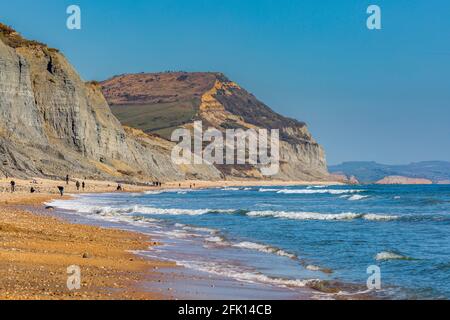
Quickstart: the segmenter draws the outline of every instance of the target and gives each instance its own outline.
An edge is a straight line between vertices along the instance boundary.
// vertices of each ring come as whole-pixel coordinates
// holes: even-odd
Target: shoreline
[[[16,192],[12,194],[7,192],[9,182],[4,179],[0,181],[0,237],[2,241],[0,248],[0,293],[0,300],[35,299],[117,299],[121,300],[193,298],[211,297],[211,277],[191,273],[171,262],[154,260],[136,253],[140,251],[148,250],[156,244],[149,237],[141,233],[71,221],[45,209],[44,203],[56,199],[70,199],[70,196],[59,197],[56,187],[64,182],[41,179],[29,180],[18,180]],[[313,185],[327,185],[336,183],[313,182],[253,181],[227,181],[217,182],[197,181],[169,182],[161,188],[143,186],[123,185],[125,192],[130,193],[177,188],[194,188],[198,189],[220,187]],[[116,184],[112,182],[96,181],[88,181],[84,192],[78,192],[72,181],[66,191],[71,194],[106,193],[115,192]],[[77,264],[81,268],[82,289],[75,291],[69,291],[66,286],[67,278],[67,267]],[[257,286],[237,284],[222,278],[216,278],[221,287],[229,289],[228,294],[231,299],[236,290],[248,289],[248,295],[243,297],[251,299],[251,294],[258,290]],[[303,294],[279,291],[270,296],[276,299],[307,299]],[[41,193],[31,194],[26,192],[30,186],[36,186]],[[194,289],[191,291],[184,288],[186,283]],[[227,295],[218,294],[217,299]],[[178,297],[173,296],[177,290]]]

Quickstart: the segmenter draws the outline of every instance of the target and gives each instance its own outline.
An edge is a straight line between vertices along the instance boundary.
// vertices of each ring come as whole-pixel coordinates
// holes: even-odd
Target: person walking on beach
[[[82,188],[84,192],[85,187],[85,183],[83,180],[82,184]]]
[[[80,182],[78,181],[76,181],[76,186],[78,192],[80,188]]]
[[[10,182],[11,188],[11,193],[14,193],[15,192],[15,188],[16,184],[14,180]]]
[[[61,198],[64,194],[64,187],[62,186],[58,186],[59,194],[60,192]]]
[[[69,175],[66,175],[66,185],[69,185]]]

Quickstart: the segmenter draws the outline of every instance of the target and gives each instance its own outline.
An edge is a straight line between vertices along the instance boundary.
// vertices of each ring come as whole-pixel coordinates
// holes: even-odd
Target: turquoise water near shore
[[[383,298],[406,299],[450,299],[450,186],[443,185],[419,186],[340,186],[223,188],[199,190],[169,190],[148,192],[144,194],[117,194],[83,195],[67,201],[54,201],[53,205],[85,217],[123,223],[162,239],[164,245],[149,252],[149,256],[173,260],[186,267],[247,282],[262,283],[294,289],[315,284],[319,281],[339,282],[338,295],[352,295],[366,290],[367,268],[373,264],[381,268],[382,290],[370,293]]]

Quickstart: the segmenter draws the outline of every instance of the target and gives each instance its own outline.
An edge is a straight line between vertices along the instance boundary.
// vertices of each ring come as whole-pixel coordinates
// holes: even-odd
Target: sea
[[[112,222],[124,228],[146,233],[161,242],[160,246],[150,249],[144,253],[150,257],[172,261],[183,267],[201,272],[233,279],[240,282],[257,283],[298,291],[305,287],[318,289],[317,299],[356,297],[365,294],[378,299],[450,299],[450,185],[392,185],[357,185],[350,186],[245,187],[190,190],[180,189],[153,191],[131,194],[126,193],[77,195],[72,200],[57,200],[49,204],[70,214],[94,221]]]

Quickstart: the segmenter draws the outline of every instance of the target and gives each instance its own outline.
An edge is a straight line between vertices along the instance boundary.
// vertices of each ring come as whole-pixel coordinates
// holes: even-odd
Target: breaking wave
[[[274,192],[278,194],[305,194],[303,195],[312,194],[330,194],[334,195],[351,194],[357,193],[364,192],[364,190],[342,189],[343,190],[333,189],[324,189],[320,188],[316,189],[266,189],[262,188],[258,190],[260,191],[258,192]]]
[[[317,279],[306,279],[308,280],[292,279],[274,278],[263,274],[251,271],[246,271],[230,266],[221,265],[216,263],[196,261],[177,261],[178,265],[191,269],[221,276],[229,277],[241,282],[254,283],[263,283],[283,287],[305,287],[321,281]]]
[[[182,215],[189,216],[199,216],[209,214],[226,214],[245,215],[251,217],[270,217],[283,219],[298,220],[338,221],[361,219],[372,221],[389,221],[396,220],[400,217],[391,215],[367,214],[354,213],[352,212],[331,214],[312,212],[297,212],[275,211],[253,211],[229,209],[190,209],[168,208],[158,208],[143,206],[118,207],[102,206],[95,206],[71,204],[67,201],[56,201],[51,204],[63,209],[74,210],[81,213],[104,216],[105,217],[112,217],[124,215],[127,216],[137,214],[180,216]]]
[[[252,250],[264,253],[270,254],[274,254],[282,257],[286,257],[294,260],[298,258],[296,255],[283,250],[279,248],[267,245],[246,241],[235,243],[227,241],[223,237],[219,236],[212,236],[205,238],[205,241],[213,243],[222,246],[226,246],[243,249]]]
[[[360,195],[354,195],[350,197],[347,199],[350,201],[357,201],[368,198],[368,196]]]
[[[245,249],[254,250],[265,253],[274,254],[279,255],[277,256],[287,257],[291,259],[295,259],[298,257],[294,254],[290,253],[278,248],[270,246],[260,244],[251,242],[239,242],[241,243],[233,244],[233,247],[241,248]]]
[[[378,253],[375,257],[375,259],[378,261],[397,260],[413,260],[412,258],[393,252],[387,251],[386,251]]]
[[[295,212],[273,211],[252,211],[247,213],[248,216],[257,217],[272,217],[285,219],[300,220],[318,220],[323,221],[330,220],[328,221],[339,220],[347,220],[362,219],[372,221],[385,221],[394,220],[398,218],[397,216],[380,215],[372,214],[359,214],[350,212],[346,213],[334,214],[326,214],[311,212]]]

